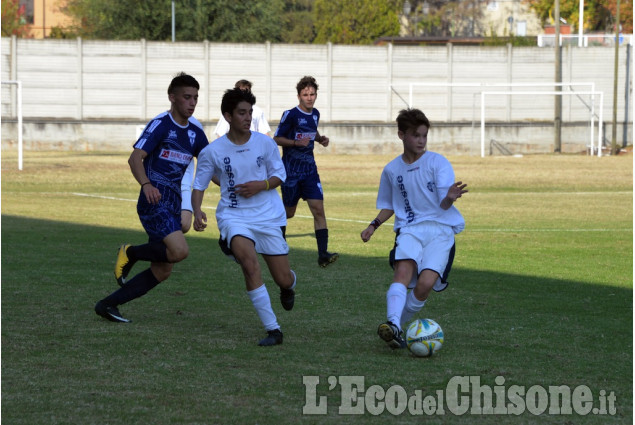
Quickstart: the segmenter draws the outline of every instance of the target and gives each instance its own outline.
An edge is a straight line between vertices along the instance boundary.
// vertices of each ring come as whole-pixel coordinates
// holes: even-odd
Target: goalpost
[[[4,85],[13,85],[17,86],[16,95],[17,110],[16,111],[17,116],[18,144],[18,169],[21,170],[23,169],[23,138],[22,107],[22,84],[20,80],[9,80],[0,82]]]
[[[535,94],[562,95],[574,95],[579,97],[583,95],[591,95],[591,100],[589,105],[582,99],[583,105],[589,110],[590,136],[590,155],[594,154],[595,145],[594,140],[594,118],[599,117],[598,155],[601,156],[602,133],[603,92],[596,91],[594,82],[572,82],[552,83],[538,82],[506,83],[460,82],[452,83],[436,82],[432,83],[420,82],[399,84],[390,84],[390,88],[410,109],[414,105],[414,91],[415,87],[472,88],[477,90],[473,95],[473,111],[472,126],[475,131],[477,95],[481,96],[480,114],[481,126],[481,156],[484,156],[485,95],[531,95]],[[407,100],[394,88],[397,86],[408,86]],[[558,91],[528,90],[536,88],[552,88],[561,87],[570,90],[566,92]],[[600,96],[599,116],[595,111],[595,94]],[[573,87],[582,87],[584,91],[574,91]],[[523,88],[527,91],[512,91],[513,88]]]
[[[598,146],[597,150],[599,158],[602,156],[603,112],[603,92],[591,90],[593,91],[572,92],[552,91],[485,91],[481,92],[481,157],[485,157],[485,95],[535,95],[539,94],[544,95],[591,95],[590,116],[590,152],[592,156],[594,152],[594,115],[595,117],[594,109],[595,105],[594,96],[599,95],[600,100],[598,122]]]

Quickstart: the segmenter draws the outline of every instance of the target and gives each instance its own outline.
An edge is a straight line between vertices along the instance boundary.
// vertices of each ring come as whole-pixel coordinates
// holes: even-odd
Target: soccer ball
[[[442,329],[438,323],[431,319],[417,319],[410,324],[407,330],[406,335],[407,346],[413,355],[419,357],[428,357],[439,350],[441,348],[444,341],[444,334]]]

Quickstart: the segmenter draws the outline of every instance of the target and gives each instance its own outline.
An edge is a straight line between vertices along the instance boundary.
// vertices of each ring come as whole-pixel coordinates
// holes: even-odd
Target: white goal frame
[[[22,82],[19,80],[8,80],[6,81],[1,81],[1,84],[12,85],[17,86],[16,95],[17,110],[16,111],[17,116],[18,138],[18,170],[23,170],[23,127],[22,104]]]
[[[539,94],[544,95],[591,95],[590,122],[590,152],[592,156],[595,148],[594,143],[594,120],[595,96],[599,95],[598,134],[598,146],[597,151],[598,157],[602,157],[602,151],[601,146],[602,142],[603,120],[603,92],[592,90],[590,91],[574,92],[552,91],[485,91],[481,92],[481,157],[485,157],[485,99],[486,95],[535,95]]]

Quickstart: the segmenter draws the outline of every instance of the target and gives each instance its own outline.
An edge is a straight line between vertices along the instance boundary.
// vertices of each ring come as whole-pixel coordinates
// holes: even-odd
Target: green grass
[[[283,345],[266,349],[255,345],[265,334],[247,297],[240,269],[220,253],[212,208],[218,195],[210,191],[203,202],[211,219],[207,232],[187,234],[191,256],[176,266],[172,277],[147,295],[120,308],[134,322],[128,325],[109,323],[94,314],[93,303],[117,288],[112,275],[116,248],[123,242],[140,243],[147,240],[136,215],[137,187],[129,171],[126,153],[25,152],[24,171],[17,170],[15,153],[2,153],[2,420],[8,424],[266,424],[507,423],[596,424],[632,422],[633,318],[633,157],[529,156],[522,158],[492,158],[450,157],[458,179],[468,182],[470,191],[457,204],[467,221],[467,229],[457,237],[457,255],[447,292],[432,295],[420,315],[438,320],[446,334],[444,349],[430,359],[413,358],[405,351],[390,351],[376,335],[376,326],[385,319],[385,292],[393,276],[386,257],[395,236],[386,224],[364,245],[358,234],[376,214],[375,199],[380,172],[390,156],[318,156],[326,198],[325,204],[331,237],[330,248],[340,253],[340,260],[325,270],[318,267],[310,213],[303,203],[288,226],[290,261],[299,278],[295,310],[283,312],[269,274],[264,274],[286,340]],[[453,376],[479,376],[482,385],[494,386],[496,377],[504,377],[504,386],[589,386],[596,400],[602,390],[616,394],[616,415],[479,415],[414,417],[407,412],[400,415],[339,415],[342,396],[339,385],[329,390],[330,377],[364,376],[365,387],[401,385],[410,396],[420,389],[427,396],[444,389]],[[302,415],[307,398],[302,376],[319,376],[317,395],[327,397],[327,415]]]

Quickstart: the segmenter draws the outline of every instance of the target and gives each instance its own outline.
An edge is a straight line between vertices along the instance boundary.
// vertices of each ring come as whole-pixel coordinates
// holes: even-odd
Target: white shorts
[[[451,249],[454,244],[454,232],[451,226],[441,224],[433,222],[424,222],[414,225],[401,228],[399,234],[396,239],[395,260],[414,260],[417,265],[417,275],[413,277],[412,281],[409,286],[409,288],[415,287],[418,276],[423,270],[428,269],[435,271],[442,277],[448,263],[449,255]]]
[[[288,245],[282,234],[282,230],[279,226],[265,227],[250,227],[246,225],[234,225],[224,227],[219,229],[220,233],[221,239],[227,241],[228,248],[231,249],[231,242],[233,237],[238,236],[242,236],[253,241],[255,245],[255,249],[258,254],[269,255],[288,255],[289,251]]]
[[[186,210],[192,212],[193,212],[193,210],[191,200],[191,190],[182,190],[181,195],[182,197],[181,210]]]

